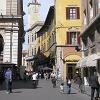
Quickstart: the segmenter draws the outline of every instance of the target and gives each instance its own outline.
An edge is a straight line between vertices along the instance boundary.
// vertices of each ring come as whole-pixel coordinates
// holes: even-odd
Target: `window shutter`
[[[80,46],[81,45],[80,36],[80,32],[77,32],[77,42]]]
[[[69,10],[70,11],[68,7],[66,7],[66,19],[70,19],[69,14],[70,14]]]
[[[76,7],[77,15],[77,19],[80,19],[80,12],[79,7]]]
[[[67,37],[66,35],[67,39],[67,44],[70,44],[70,32],[67,32]]]

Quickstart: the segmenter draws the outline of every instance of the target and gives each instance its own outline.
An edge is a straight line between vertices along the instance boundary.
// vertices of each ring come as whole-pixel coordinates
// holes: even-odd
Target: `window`
[[[28,37],[28,44],[29,42],[29,35]]]
[[[36,36],[36,32],[35,35],[35,41],[37,37]]]
[[[80,32],[67,32],[67,44],[78,45],[76,44],[80,45],[80,36],[79,38]]]
[[[66,7],[66,19],[79,19],[80,17],[79,7]]]
[[[32,56],[33,54],[33,48],[32,50]]]
[[[34,54],[36,55],[36,47],[34,50]]]

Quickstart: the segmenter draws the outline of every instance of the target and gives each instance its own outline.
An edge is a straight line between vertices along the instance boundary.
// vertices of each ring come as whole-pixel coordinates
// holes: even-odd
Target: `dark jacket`
[[[76,82],[77,82],[78,85],[82,85],[82,78],[80,77],[78,77]]]
[[[92,75],[89,80],[90,86],[92,87],[99,88],[98,76],[94,75]]]

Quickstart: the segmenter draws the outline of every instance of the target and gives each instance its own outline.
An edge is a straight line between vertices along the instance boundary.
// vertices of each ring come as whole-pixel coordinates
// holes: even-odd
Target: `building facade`
[[[73,79],[75,79],[76,75],[76,71],[77,71],[76,67],[77,63],[81,58],[81,52],[78,52],[75,50],[76,46],[81,46],[81,41],[79,36],[82,31],[82,16],[81,9],[82,11],[81,5],[81,1],[79,0],[71,1],[63,0],[56,0],[54,6],[51,6],[48,12],[48,14],[45,21],[43,26],[41,28],[37,33],[38,44],[37,46],[38,50],[37,55],[38,58],[36,62],[37,62],[38,65],[36,66],[40,66],[40,68],[44,67],[48,67],[53,68],[53,70],[57,75],[57,76],[61,78],[65,81],[67,76],[68,78],[69,76]]]
[[[24,40],[24,34],[23,19],[23,1],[21,0],[0,0],[0,42],[2,38],[2,42],[0,43],[1,48],[0,48],[3,54],[3,63],[6,62],[8,62],[16,64],[18,66],[20,66],[22,62],[21,63],[22,59],[21,61],[22,55],[22,44]]]
[[[81,46],[80,34],[82,31],[82,14],[81,9],[82,11],[81,4],[81,0],[68,0],[70,1],[66,0],[55,0],[55,24],[56,40],[56,62],[57,60],[56,65],[57,73],[64,79],[62,80],[66,80],[66,77],[71,77],[73,80],[76,76],[76,65],[79,59],[81,59],[81,52],[77,52],[75,49],[75,48],[77,45]]]
[[[39,53],[38,55],[42,54],[41,58],[40,56],[41,61],[39,59],[37,60],[41,62],[39,65],[41,65],[43,67],[49,67],[53,68],[54,72],[56,73],[58,77],[63,78],[61,79],[65,80],[67,79],[65,78],[70,76],[74,79],[76,75],[76,67],[77,63],[81,58],[81,52],[77,52],[75,49],[77,45],[81,46],[81,41],[79,36],[82,31],[82,20],[81,5],[81,1],[79,0],[72,1],[62,0],[56,0],[54,6],[51,6],[48,13],[47,17],[43,26],[37,33],[38,43]],[[44,56],[44,60],[43,58]]]
[[[28,7],[28,17],[29,29],[27,30],[28,34],[28,45],[29,43],[28,51],[28,55],[26,59],[27,61],[27,71],[31,71],[30,70],[32,71],[33,69],[34,59],[36,54],[38,50],[37,45],[37,40],[38,42],[37,37],[37,32],[39,31],[43,24],[43,21],[40,21],[40,17],[39,19],[40,15],[40,10],[39,12],[40,4],[37,0],[36,0],[29,0]]]
[[[83,46],[84,56],[82,60],[81,58],[80,65],[81,69],[83,69],[83,76],[88,78],[91,74],[94,74],[92,73],[96,71],[96,73],[97,71],[99,76],[100,74],[100,59],[99,61],[100,57],[100,27],[99,29],[100,25],[100,0],[84,0],[83,4],[82,2],[84,18],[83,22],[84,22],[83,28],[84,26],[84,30],[81,34],[82,42],[83,42]]]
[[[56,40],[55,35],[56,35],[54,31],[54,10],[55,10],[54,6],[51,6],[49,9],[46,19],[43,26],[42,27],[37,33],[38,44],[37,45],[38,50],[37,54],[38,60],[38,69],[42,69],[42,68],[46,67],[54,69],[55,65],[55,56],[56,52],[55,54],[56,46]]]

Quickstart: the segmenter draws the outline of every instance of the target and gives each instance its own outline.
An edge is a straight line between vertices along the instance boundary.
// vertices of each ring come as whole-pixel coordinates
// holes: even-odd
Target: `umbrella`
[[[54,69],[47,67],[45,67],[41,69],[45,70],[52,70]]]

